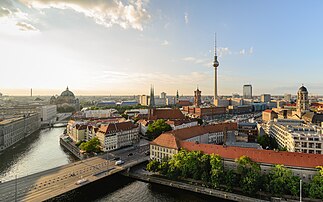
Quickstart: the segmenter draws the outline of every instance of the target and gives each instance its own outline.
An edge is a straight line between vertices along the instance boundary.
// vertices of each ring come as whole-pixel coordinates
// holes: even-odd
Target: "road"
[[[43,201],[74,189],[96,180],[115,173],[121,171],[148,159],[149,157],[145,155],[145,151],[148,151],[142,147],[135,148],[127,148],[122,150],[111,152],[108,156],[108,161],[106,155],[99,156],[80,161],[48,170],[11,181],[5,182],[0,184],[0,202],[7,201]],[[119,166],[115,166],[115,160],[111,159],[117,156],[126,162]],[[86,179],[87,181],[79,185],[75,183],[81,179]]]

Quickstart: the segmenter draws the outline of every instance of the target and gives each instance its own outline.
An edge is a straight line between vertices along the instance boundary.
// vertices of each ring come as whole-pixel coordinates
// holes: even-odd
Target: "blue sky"
[[[322,1],[233,1],[228,0],[218,1],[182,1],[166,0],[160,1],[132,0],[0,0],[0,23],[1,69],[0,92],[11,95],[27,95],[32,87],[35,95],[50,95],[59,93],[68,86],[77,95],[119,95],[148,94],[150,84],[154,84],[157,95],[163,91],[173,96],[178,89],[180,94],[191,95],[198,84],[204,95],[211,95],[213,91],[213,72],[212,63],[214,48],[214,34],[216,31],[220,66],[218,70],[219,84],[218,90],[220,95],[242,94],[242,85],[253,84],[254,94],[269,93],[274,94],[295,93],[300,85],[304,84],[312,95],[323,94],[321,75],[323,71],[323,41],[321,36],[323,25]]]

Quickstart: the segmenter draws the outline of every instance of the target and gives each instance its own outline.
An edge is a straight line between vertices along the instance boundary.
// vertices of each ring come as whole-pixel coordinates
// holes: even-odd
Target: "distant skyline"
[[[286,93],[295,94],[302,83],[307,87],[310,95],[323,95],[323,57],[323,41],[321,35],[323,28],[322,1],[317,0],[309,1],[285,0],[262,1],[252,0],[243,1],[225,0],[193,1],[165,0],[161,1],[133,0],[0,0],[0,38],[1,68],[0,92],[6,95],[29,95],[32,87],[34,96],[59,94],[68,87],[77,95],[128,95],[149,94],[150,84],[154,84],[156,96],[163,91],[170,95],[176,95],[176,90],[185,95],[192,95],[197,85],[204,95],[212,95],[214,86],[212,62],[214,51],[214,33],[217,32],[217,42],[220,65],[218,69],[218,95],[242,94],[243,84],[252,84],[254,96],[265,93],[280,95]]]

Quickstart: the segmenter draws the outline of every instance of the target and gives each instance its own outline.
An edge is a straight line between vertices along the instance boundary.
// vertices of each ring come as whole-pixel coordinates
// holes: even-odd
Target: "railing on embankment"
[[[123,175],[131,177],[138,180],[150,183],[153,183],[162,185],[176,188],[194,192],[207,195],[234,201],[256,202],[267,202],[266,200],[262,200],[245,196],[228,192],[217,190],[199,186],[197,186],[185,183],[174,181],[156,177],[143,174],[134,173],[128,172],[129,173],[124,172]]]
[[[79,148],[76,146],[70,143],[65,141],[61,136],[60,138],[60,143],[63,147],[69,151],[76,157],[81,160],[85,158],[83,154],[81,154]]]

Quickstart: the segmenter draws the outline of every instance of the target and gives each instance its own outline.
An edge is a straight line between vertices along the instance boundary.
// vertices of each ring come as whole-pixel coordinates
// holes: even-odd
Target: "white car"
[[[79,180],[74,184],[79,185],[86,183],[88,180],[89,179],[84,178]]]
[[[120,165],[124,164],[124,161],[123,160],[119,160],[115,162],[115,165]]]

